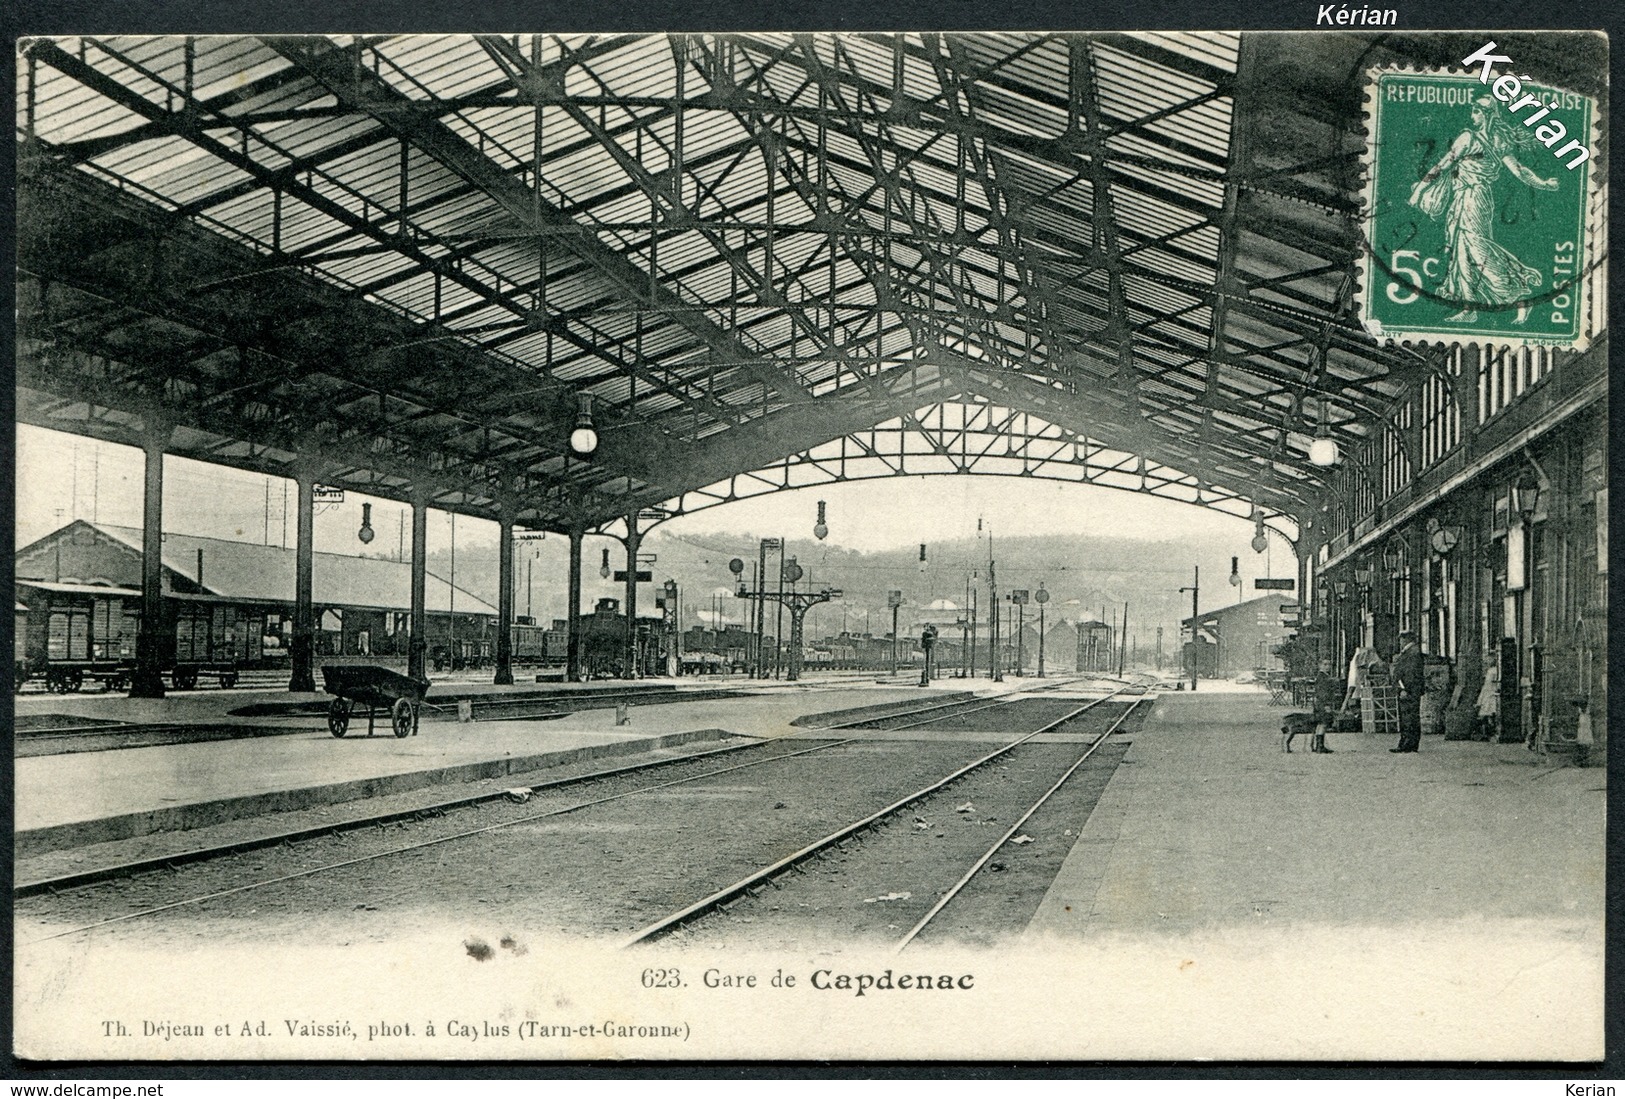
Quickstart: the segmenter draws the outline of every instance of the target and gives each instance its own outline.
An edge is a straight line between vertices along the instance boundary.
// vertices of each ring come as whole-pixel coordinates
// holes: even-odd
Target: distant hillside
[[[1052,595],[1045,617],[1121,619],[1125,602],[1129,603],[1129,631],[1146,648],[1154,644],[1157,625],[1165,628],[1164,650],[1172,650],[1179,620],[1189,614],[1189,595],[1178,590],[1190,583],[1192,564],[1203,567],[1203,609],[1235,601],[1236,589],[1226,584],[1230,553],[1245,554],[1248,576],[1263,572],[1263,561],[1244,546],[1216,546],[1196,537],[1143,540],[1106,537],[1000,537],[995,542],[997,578],[1001,596],[1018,587],[1036,591],[1041,581]],[[919,569],[918,547],[866,553],[808,539],[791,542],[787,550],[809,574],[801,583],[842,588],[843,599],[816,609],[808,621],[817,637],[847,629],[883,633],[890,629],[887,590],[904,592],[899,623],[906,631],[916,613],[939,599],[965,605],[967,579],[976,584],[982,620],[986,621],[988,542],[970,539],[928,545],[925,571]],[[685,629],[708,619],[715,594],[728,621],[741,621],[746,604],[730,597],[733,579],[726,565],[736,555],[746,563],[744,578],[748,584],[756,559],[756,535],[687,537],[656,530],[644,540],[643,551],[657,556],[652,569],[656,586],[673,577],[683,591]],[[551,536],[547,540],[521,544],[516,579],[516,613],[526,613],[526,560],[532,561],[532,614],[543,622],[564,615],[567,539]],[[456,584],[495,603],[498,570],[494,543],[459,545],[456,561]],[[622,598],[623,586],[599,578],[603,547],[609,547],[611,569],[624,568],[624,550],[610,539],[588,539],[584,556],[583,606],[588,608],[600,597]],[[442,576],[451,574],[450,553],[431,553],[429,568]],[[1277,575],[1293,575],[1290,555],[1277,548],[1274,561]],[[646,584],[640,592],[640,610],[652,610],[654,589]],[[769,556],[770,585],[776,585],[776,557]],[[1028,618],[1036,618],[1036,604],[1028,605]]]

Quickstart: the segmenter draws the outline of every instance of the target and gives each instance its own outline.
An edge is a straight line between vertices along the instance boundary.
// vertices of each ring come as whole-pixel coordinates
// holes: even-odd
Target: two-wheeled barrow
[[[395,736],[403,738],[417,733],[419,711],[430,684],[426,679],[415,679],[385,667],[372,665],[322,666],[325,692],[334,696],[328,712],[328,728],[335,738],[346,736],[353,711],[357,705],[366,705],[369,737],[374,734],[374,717],[379,710],[388,713]]]

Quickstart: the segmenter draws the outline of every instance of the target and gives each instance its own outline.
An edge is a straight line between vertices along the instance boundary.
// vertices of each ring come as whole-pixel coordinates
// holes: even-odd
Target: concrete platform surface
[[[599,746],[649,744],[672,735],[716,731],[756,737],[787,736],[795,718],[812,710],[920,698],[920,688],[797,689],[792,686],[751,697],[644,705],[628,708],[628,724],[617,727],[615,709],[584,710],[555,719],[424,724],[417,737],[365,736],[363,723],[352,723],[350,737],[330,737],[321,718],[302,718],[309,734],[156,746],[99,752],[29,757],[16,760],[15,826],[18,854],[216,822],[224,819],[364,797],[442,781],[464,781],[508,769],[534,769],[552,758],[561,762]]]
[[[13,709],[17,715],[59,714],[122,722],[164,724],[168,723],[287,725],[291,719],[278,713],[239,717],[232,712],[252,707],[264,710],[287,709],[300,703],[326,705],[332,697],[322,692],[289,692],[285,686],[259,685],[221,689],[209,687],[188,691],[171,691],[162,699],[131,699],[124,692],[92,691],[65,694],[31,693],[13,697]],[[595,695],[628,692],[681,695],[685,693],[723,689],[770,693],[883,686],[873,675],[832,673],[828,677],[812,674],[799,683],[754,679],[741,675],[684,677],[679,679],[597,680],[582,683],[540,682],[517,674],[513,685],[494,686],[487,673],[476,679],[472,675],[432,676],[427,701],[437,706],[452,708],[456,699],[496,700],[505,697]],[[910,687],[908,679],[900,676],[896,687]],[[304,723],[309,719],[295,716],[291,723]]]
[[[1261,692],[1163,694],[1090,817],[1028,929],[1028,936],[1168,933],[1295,924],[1392,927],[1432,920],[1546,920],[1603,928],[1606,770],[1551,764],[1517,744],[1450,741],[1428,735],[1417,754],[1390,754],[1395,737],[1352,733],[1327,738],[1333,754],[1312,754],[1299,736],[1290,755],[1280,751],[1279,721],[1288,708],[1269,705]]]

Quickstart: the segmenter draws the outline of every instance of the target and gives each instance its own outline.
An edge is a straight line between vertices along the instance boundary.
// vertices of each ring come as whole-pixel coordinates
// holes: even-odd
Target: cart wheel
[[[399,738],[405,738],[411,733],[414,725],[414,706],[408,698],[397,698],[392,707],[392,722],[395,735]]]
[[[347,730],[352,706],[349,700],[342,698],[335,698],[330,705],[328,720],[328,724],[330,731],[335,738],[343,738]]]

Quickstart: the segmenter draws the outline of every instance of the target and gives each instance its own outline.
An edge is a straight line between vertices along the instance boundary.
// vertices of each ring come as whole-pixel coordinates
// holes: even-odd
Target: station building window
[[[1458,648],[1458,617],[1460,565],[1455,557],[1430,554],[1424,557],[1422,649],[1429,654],[1455,660]]]
[[[284,650],[287,646],[285,636],[285,618],[281,614],[273,613],[267,613],[264,618],[264,623],[262,633],[262,647],[268,653],[274,653]]]
[[[1414,403],[1407,400],[1395,409],[1392,418],[1382,434],[1382,448],[1380,474],[1383,499],[1388,499],[1409,485],[1412,478],[1411,458],[1404,444],[1404,434],[1410,430],[1413,424]]]
[[[1373,468],[1375,453],[1375,447],[1372,440],[1368,439],[1359,445],[1350,473],[1353,483],[1351,494],[1353,509],[1351,519],[1355,524],[1376,511],[1376,490],[1371,477],[1362,473]]]
[[[1431,374],[1420,390],[1421,426],[1421,464],[1424,469],[1429,468],[1459,444],[1461,433],[1460,408],[1455,398],[1453,380],[1461,375],[1463,348],[1455,347],[1450,352],[1445,361],[1443,374]]]
[[[1479,420],[1481,424],[1503,411],[1546,376],[1552,369],[1554,352],[1548,348],[1519,347],[1479,349]]]
[[[1401,541],[1399,548],[1397,566],[1391,577],[1391,608],[1396,620],[1397,632],[1416,631],[1416,624],[1413,613],[1413,583],[1411,569],[1410,554]]]

